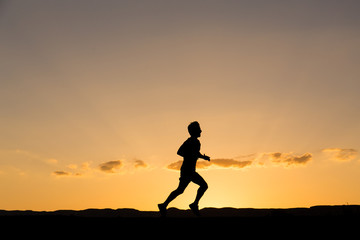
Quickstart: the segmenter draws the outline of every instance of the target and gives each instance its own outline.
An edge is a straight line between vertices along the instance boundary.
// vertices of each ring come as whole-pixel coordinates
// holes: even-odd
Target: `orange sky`
[[[360,54],[360,4],[356,1],[194,1],[36,1],[1,1],[0,6],[0,70],[1,74],[0,103],[0,209],[22,209],[43,210],[99,208],[136,208],[142,210],[154,210],[178,184],[178,163],[177,149],[188,136],[186,128],[189,122],[196,120],[200,122],[203,131],[201,139],[202,151],[213,158],[209,165],[199,162],[199,172],[208,182],[209,188],[200,203],[200,207],[304,207],[319,204],[360,204],[359,182],[360,160],[358,152],[360,148],[359,64]],[[195,196],[196,186],[191,183],[184,194],[170,204],[175,207],[186,208]]]

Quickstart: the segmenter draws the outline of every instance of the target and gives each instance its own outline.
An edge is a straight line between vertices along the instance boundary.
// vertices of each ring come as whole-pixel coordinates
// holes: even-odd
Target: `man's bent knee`
[[[209,188],[208,187],[207,183],[203,184],[199,187],[204,191],[205,191]]]

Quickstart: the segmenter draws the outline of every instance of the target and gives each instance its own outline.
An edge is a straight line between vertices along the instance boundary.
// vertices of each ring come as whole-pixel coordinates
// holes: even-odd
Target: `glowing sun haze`
[[[0,193],[0,209],[29,209],[38,210],[98,208],[136,208],[142,210],[153,210],[178,183],[180,160],[175,151],[188,137],[186,126],[192,121],[199,121],[203,131],[200,140],[202,147],[201,152],[211,156],[212,162],[199,161],[197,167],[210,186],[200,203],[200,207],[293,207],[320,204],[360,204],[359,179],[360,107],[360,2],[348,0],[340,1],[211,1],[122,1],[66,0],[58,1],[0,1]],[[191,183],[185,193],[174,201],[171,206],[185,208],[192,202],[196,189]]]

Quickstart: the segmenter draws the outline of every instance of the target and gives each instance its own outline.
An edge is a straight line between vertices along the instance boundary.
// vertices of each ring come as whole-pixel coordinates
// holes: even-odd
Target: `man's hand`
[[[203,153],[202,157],[205,161],[206,160],[210,161],[210,157],[204,154]]]

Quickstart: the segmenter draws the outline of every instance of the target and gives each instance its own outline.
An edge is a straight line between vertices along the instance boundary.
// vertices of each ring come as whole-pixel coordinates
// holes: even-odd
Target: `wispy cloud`
[[[121,168],[123,164],[121,160],[113,160],[115,161],[110,161],[102,163],[99,165],[99,169],[104,172],[109,173],[114,173]]]
[[[56,176],[68,176],[72,174],[70,172],[62,171],[54,171],[52,174]]]
[[[312,159],[312,153],[306,153],[298,155],[293,153],[271,152],[269,153],[259,153],[242,156],[235,158],[223,158],[211,159],[210,162],[201,160],[197,162],[197,169],[223,168],[240,169],[252,166],[252,167],[261,166],[266,167],[275,166],[294,167],[299,166],[303,166],[309,163]],[[168,165],[166,169],[175,170],[180,170],[183,161],[179,160]]]
[[[210,162],[207,162],[211,165],[218,167],[225,168],[233,168],[238,169],[246,167],[251,165],[252,163],[252,161],[240,161],[233,159],[214,159]]]
[[[207,169],[211,167],[212,168],[227,168],[240,169],[251,165],[253,161],[240,161],[233,159],[213,159],[209,162],[210,161],[198,161],[196,165],[197,170],[198,169]],[[167,169],[174,170],[180,170],[183,161],[179,159],[179,161],[172,163],[167,166]]]
[[[303,165],[307,164],[312,158],[312,154],[310,153],[305,153],[301,155],[296,155],[292,153],[287,153],[275,152],[273,153],[268,153],[268,155],[273,163],[278,164],[282,164],[286,166]]]
[[[142,168],[146,168],[149,166],[142,160],[137,160],[139,159],[135,160],[134,167],[137,169]]]
[[[52,174],[54,176],[76,176],[76,177],[88,175],[93,172],[94,169],[90,167],[90,163],[88,162],[84,162],[80,164],[76,164],[72,163],[65,166],[64,168],[68,169],[66,170],[61,170],[53,171]]]
[[[132,173],[135,171],[138,171],[142,169],[149,169],[149,165],[142,160],[137,159],[133,160],[120,160],[113,160],[104,162],[97,164],[95,168],[91,166],[90,162],[76,163],[67,164],[64,168],[67,170],[59,170],[52,172],[52,176],[90,176],[100,172],[108,174],[121,173],[121,174]]]
[[[349,149],[341,148],[326,148],[322,150],[322,152],[329,155],[331,159],[335,161],[342,162],[350,161],[356,158],[358,154],[358,152],[356,149],[348,148]]]
[[[171,163],[172,164],[169,164],[166,168],[170,170],[180,170],[181,166],[183,161],[181,160],[179,160],[179,161]]]

